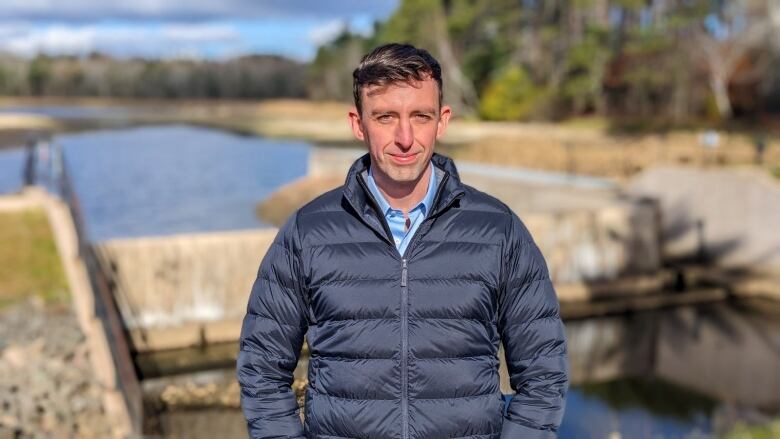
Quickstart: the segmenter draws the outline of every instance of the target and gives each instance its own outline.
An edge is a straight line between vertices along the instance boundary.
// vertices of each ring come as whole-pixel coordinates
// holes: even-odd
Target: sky
[[[353,32],[370,34],[375,21],[387,18],[397,6],[397,0],[103,0],[1,0],[0,5],[0,50],[29,58],[41,52],[53,55],[84,55],[97,51],[119,57],[186,58],[226,59],[247,54],[278,54],[302,61],[312,60],[318,46],[331,40],[346,27]]]

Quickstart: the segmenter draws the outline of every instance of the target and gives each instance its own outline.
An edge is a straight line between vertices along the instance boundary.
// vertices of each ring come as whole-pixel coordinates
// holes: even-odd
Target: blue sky
[[[0,50],[27,57],[40,53],[83,55],[95,50],[117,56],[174,57],[222,59],[246,54],[263,53],[281,54],[303,61],[312,59],[318,45],[330,40],[346,26],[355,32],[370,33],[376,20],[386,19],[396,7],[398,0],[345,0],[321,1],[287,0],[51,0],[2,0],[0,7]]]

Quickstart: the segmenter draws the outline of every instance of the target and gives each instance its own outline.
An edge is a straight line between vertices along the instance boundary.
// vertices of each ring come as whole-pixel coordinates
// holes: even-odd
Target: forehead
[[[437,108],[439,103],[438,86],[435,80],[431,78],[427,78],[423,80],[415,80],[400,82],[394,82],[378,85],[370,85],[364,86],[361,90],[363,107],[368,107],[394,105],[400,105],[407,106],[412,105],[433,106]]]

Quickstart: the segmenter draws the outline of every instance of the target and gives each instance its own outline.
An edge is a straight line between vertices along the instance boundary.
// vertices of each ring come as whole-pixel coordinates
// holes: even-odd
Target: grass
[[[42,210],[25,210],[17,212],[0,212],[0,274],[0,308],[32,295],[37,295],[49,303],[63,302],[69,297],[66,279],[51,230],[45,214]]]
[[[776,165],[778,166],[774,166],[771,170],[771,174],[776,178],[779,180],[780,180],[780,165]]]
[[[716,406],[716,401],[709,397],[692,390],[656,378],[632,377],[606,382],[588,383],[578,386],[583,395],[596,397],[613,409],[624,411],[635,409],[643,409],[656,416],[669,417],[686,423],[703,413],[708,414],[712,413]]]
[[[780,419],[776,419],[768,424],[751,426],[743,424],[738,424],[723,436],[722,439],[774,439],[780,437]]]

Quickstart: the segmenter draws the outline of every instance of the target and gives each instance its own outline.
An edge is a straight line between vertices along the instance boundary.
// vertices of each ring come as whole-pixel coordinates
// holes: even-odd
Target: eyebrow
[[[393,115],[397,114],[397,111],[377,109],[371,111],[370,115],[372,116],[388,114]],[[432,115],[436,113],[436,109],[428,107],[430,108],[425,108],[412,111],[412,114],[430,114]]]

